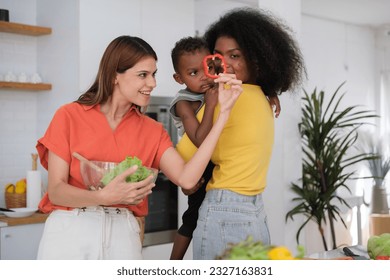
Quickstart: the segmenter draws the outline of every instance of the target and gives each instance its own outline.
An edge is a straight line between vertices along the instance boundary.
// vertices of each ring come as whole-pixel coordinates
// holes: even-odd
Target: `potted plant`
[[[375,156],[375,158],[369,159],[364,161],[366,168],[371,176],[366,178],[373,178],[371,201],[370,203],[365,202],[365,204],[370,206],[370,212],[373,214],[389,214],[389,208],[387,198],[387,194],[385,184],[385,179],[390,169],[390,157],[385,148],[388,144],[381,138],[375,133],[370,132],[366,131],[360,131],[359,134],[360,139],[358,148],[360,151],[368,154],[369,153]]]
[[[299,237],[302,230],[311,220],[317,224],[323,243],[324,249],[329,250],[324,233],[324,226],[329,223],[333,243],[332,248],[336,249],[336,241],[334,223],[339,218],[346,228],[346,225],[340,214],[340,210],[336,202],[343,204],[349,207],[348,203],[336,192],[343,187],[348,190],[347,181],[354,178],[356,172],[349,169],[359,162],[373,157],[364,153],[352,154],[351,150],[358,138],[357,129],[367,123],[368,118],[377,117],[371,111],[361,110],[356,106],[349,106],[345,108],[339,108],[344,94],[340,95],[339,92],[343,82],[331,96],[327,105],[324,100],[325,92],[315,90],[309,95],[305,90],[302,99],[302,118],[299,128],[302,139],[303,160],[301,184],[292,183],[291,189],[296,196],[292,200],[298,204],[286,214],[286,220],[291,219],[296,215],[305,215],[305,220],[296,233],[296,239],[299,245]]]

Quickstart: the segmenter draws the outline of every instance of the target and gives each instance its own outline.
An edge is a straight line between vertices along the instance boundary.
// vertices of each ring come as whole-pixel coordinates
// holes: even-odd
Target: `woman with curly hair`
[[[197,225],[193,235],[193,259],[214,259],[224,251],[229,243],[237,243],[251,236],[257,241],[261,241],[265,244],[270,244],[270,238],[262,196],[267,184],[267,176],[274,140],[274,116],[268,101],[269,97],[277,96],[286,91],[292,91],[300,85],[306,73],[301,53],[288,27],[268,13],[260,9],[232,9],[210,25],[204,36],[212,53],[218,53],[224,57],[228,73],[236,74],[236,78],[243,81],[243,91],[233,109],[212,156],[212,160],[215,165],[212,177],[206,188],[206,196],[199,210]],[[181,146],[176,149],[185,151],[185,144],[181,140]]]

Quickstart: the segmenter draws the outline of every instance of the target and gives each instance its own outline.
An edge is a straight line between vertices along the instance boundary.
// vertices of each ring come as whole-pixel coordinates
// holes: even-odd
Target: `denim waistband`
[[[238,202],[243,202],[262,203],[262,195],[261,193],[256,195],[247,195],[239,194],[239,193],[228,190],[222,189],[213,189],[208,191],[207,191],[205,200],[206,198],[208,201],[221,202],[227,202],[231,201]]]

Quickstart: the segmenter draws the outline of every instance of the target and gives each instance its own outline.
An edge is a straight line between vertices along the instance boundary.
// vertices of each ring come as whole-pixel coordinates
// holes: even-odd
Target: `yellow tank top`
[[[225,126],[212,156],[212,160],[215,165],[212,178],[208,184],[206,190],[215,189],[228,189],[246,195],[254,195],[263,192],[267,183],[267,175],[272,152],[272,148],[274,140],[274,119],[271,107],[267,99],[259,86],[244,84],[243,91],[233,108],[228,121]],[[187,162],[197,150],[185,133],[175,148]],[[198,121],[202,119],[204,112],[204,106],[197,114]],[[215,111],[214,118],[218,115],[218,106]]]

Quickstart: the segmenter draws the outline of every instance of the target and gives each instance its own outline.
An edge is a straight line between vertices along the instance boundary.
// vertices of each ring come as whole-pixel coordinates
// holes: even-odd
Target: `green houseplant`
[[[370,212],[380,214],[389,214],[389,208],[387,200],[387,194],[385,186],[384,181],[390,169],[390,157],[385,148],[388,145],[383,138],[379,137],[377,133],[373,132],[365,131],[359,131],[359,140],[360,138],[358,149],[362,152],[369,154],[375,155],[375,158],[369,159],[364,162],[367,170],[369,171],[370,177],[367,178],[373,178],[371,201],[370,203],[365,202],[365,204],[370,206]]]
[[[339,218],[346,228],[346,225],[340,214],[340,210],[336,202],[350,206],[343,198],[337,194],[337,190],[341,188],[349,189],[347,181],[354,178],[355,172],[349,170],[357,163],[372,157],[364,153],[352,154],[350,151],[358,138],[357,129],[366,123],[367,119],[375,116],[371,111],[358,109],[358,106],[349,106],[345,108],[339,108],[344,94],[340,95],[339,91],[343,84],[342,83],[330,97],[330,101],[326,104],[324,100],[325,95],[324,91],[317,92],[316,88],[310,95],[305,90],[302,99],[302,117],[299,129],[302,140],[303,159],[301,184],[292,183],[291,188],[295,196],[293,200],[297,205],[286,214],[286,220],[291,219],[296,215],[304,215],[304,221],[297,231],[296,237],[298,244],[301,231],[311,220],[317,224],[325,250],[329,250],[324,231],[324,226],[329,222],[334,250],[336,247],[336,241],[334,223]]]

